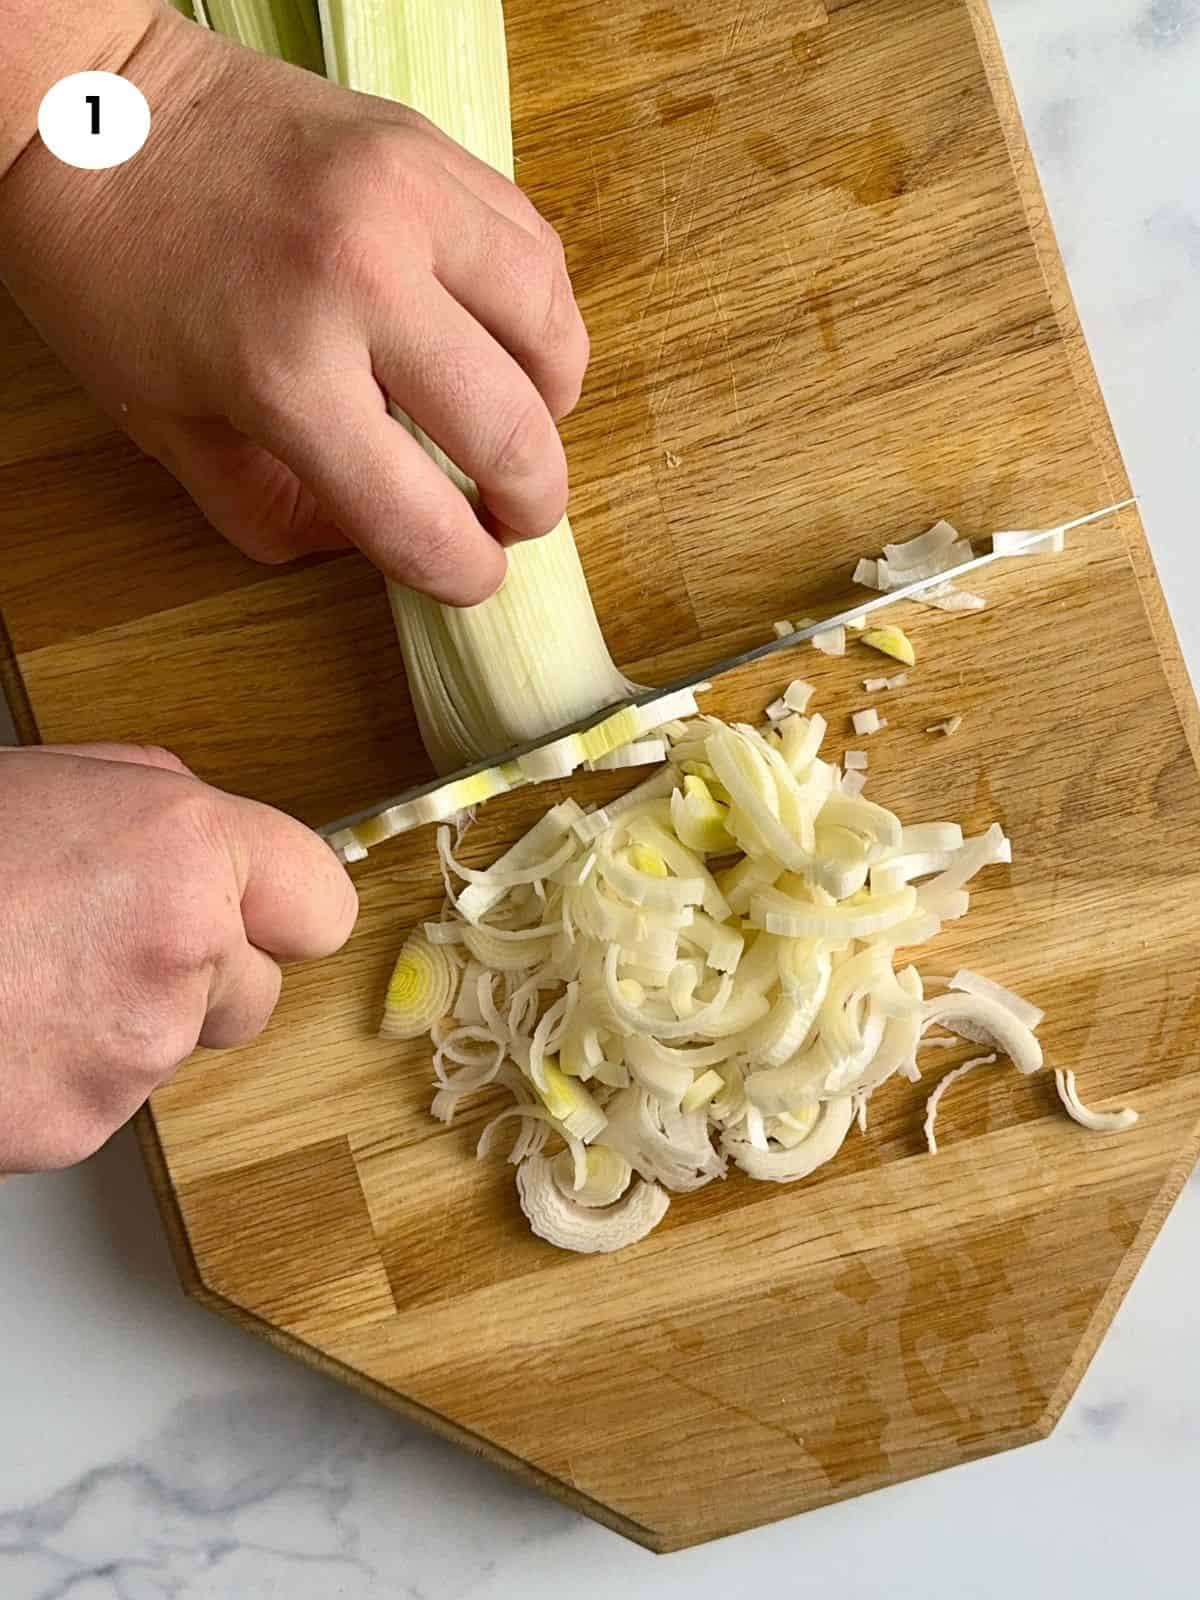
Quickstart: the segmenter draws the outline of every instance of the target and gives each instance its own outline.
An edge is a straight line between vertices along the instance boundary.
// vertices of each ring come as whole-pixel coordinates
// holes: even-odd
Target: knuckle
[[[319,410],[315,411],[311,403],[313,384],[312,372],[303,366],[304,353],[294,348],[291,365],[287,365],[274,353],[264,362],[260,372],[248,379],[241,403],[230,411],[231,419],[242,431],[278,456],[290,451],[302,452],[310,450],[317,437]]]
[[[228,364],[231,394],[228,401],[231,418],[243,432],[252,431],[256,423],[264,421],[274,428],[286,423],[289,415],[289,398],[294,386],[275,349],[262,339],[257,329],[236,339]]]
[[[408,130],[370,125],[342,139],[334,153],[311,179],[302,210],[294,217],[287,245],[288,259],[303,288],[319,291],[331,283],[353,289],[363,278],[374,284],[384,269],[387,252],[378,247],[380,222],[424,215],[428,208],[427,162],[420,155]]]
[[[207,916],[200,918],[184,909],[155,919],[155,925],[146,929],[143,938],[143,962],[146,973],[157,986],[166,986],[204,972],[214,961],[219,943],[210,929]]]
[[[428,161],[419,129],[376,124],[363,128],[346,141],[339,158],[330,165],[329,178],[323,190],[325,216],[342,221],[371,215],[384,208],[394,216],[398,206],[404,215],[424,207],[428,191]]]
[[[155,745],[142,745],[135,747],[140,750],[146,764],[166,771],[187,774],[189,770],[183,761],[171,751],[163,747]]]
[[[247,405],[254,404],[263,388],[263,371],[266,358],[258,327],[255,323],[237,320],[226,330],[220,354],[220,363],[228,390],[228,397],[234,419],[240,422],[245,415]]]
[[[417,109],[388,101],[388,115],[390,123],[390,137],[406,145],[425,144],[435,147],[446,142],[447,137],[436,124]]]
[[[195,859],[194,853],[198,844],[203,846],[206,854],[211,849],[214,838],[217,808],[222,799],[220,793],[194,777],[188,785],[160,785],[156,818],[158,829],[185,848],[178,867],[182,873],[203,877],[209,866],[208,862]]]
[[[123,1049],[121,1068],[128,1082],[142,1091],[142,1097],[170,1077],[191,1052],[196,1042],[195,1034],[174,1020],[167,1020],[157,1031],[127,1042]]]
[[[557,265],[565,269],[566,253],[564,244],[560,234],[541,214],[535,212],[538,224],[538,236],[544,246],[551,254]]]
[[[522,402],[507,429],[501,436],[494,460],[495,475],[501,479],[528,480],[545,469],[549,457],[548,442],[549,421],[544,407],[538,399],[531,398]]]
[[[579,398],[590,349],[589,342],[565,268],[560,267],[551,274],[547,285],[539,332],[540,349],[551,370],[546,386],[548,403],[553,414],[559,418],[572,408]]]
[[[163,863],[165,870],[147,870],[136,905],[133,947],[137,953],[137,976],[154,996],[169,995],[179,985],[208,971],[220,956],[227,941],[227,928],[237,908],[226,905],[230,868],[218,842],[214,802],[202,785],[196,784],[180,796],[167,796],[159,807],[144,847],[149,861]],[[135,1031],[126,1041],[138,1049],[146,1037]],[[160,1038],[162,1029],[156,1028],[147,1037]]]
[[[238,1048],[251,1042],[259,1036],[270,1020],[278,999],[278,987],[273,996],[265,996],[229,1015],[207,1018],[198,1040],[202,1047],[221,1050]]]
[[[345,219],[322,243],[321,276],[337,286],[339,293],[376,301],[383,297],[394,268],[387,251],[381,248],[377,234],[369,219],[357,216]]]
[[[452,510],[440,508],[421,519],[419,536],[410,550],[410,564],[417,582],[435,580],[454,570],[460,564],[461,530]]]
[[[572,290],[564,272],[556,270],[550,274],[542,317],[541,338],[544,345],[553,352],[558,352],[570,343],[573,339],[577,314]]]
[[[94,1049],[94,1079],[91,1090],[91,1108],[115,1127],[120,1125],[160,1083],[169,1078],[195,1047],[199,1030],[199,991],[196,985],[148,983],[144,979],[126,993],[124,1007],[113,1017]]]

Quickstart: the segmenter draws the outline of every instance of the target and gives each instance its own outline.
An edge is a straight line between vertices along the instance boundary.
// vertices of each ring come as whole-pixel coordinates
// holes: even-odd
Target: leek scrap
[[[862,634],[862,643],[901,662],[907,666],[914,666],[916,661],[915,650],[907,635],[897,626],[889,625],[876,629],[868,630]]]

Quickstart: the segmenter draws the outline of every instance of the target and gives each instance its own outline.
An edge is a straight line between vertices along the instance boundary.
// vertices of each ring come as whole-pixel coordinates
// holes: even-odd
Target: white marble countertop
[[[1200,1324],[1200,1182],[1187,1188],[1059,1429],[1050,1441],[678,1556],[657,1559],[257,1343],[181,1298],[132,1137],[125,1132],[84,1168],[0,1187],[0,1595],[5,1600],[389,1600],[610,1599],[617,1594],[709,1600],[739,1592],[963,1600],[1086,1594],[1101,1600],[1142,1592],[1163,1600],[1197,1593],[1193,1502],[1200,1455],[1200,1368],[1193,1337]],[[1189,475],[1200,453],[1200,0],[995,0],[998,21],[1090,343],[1194,676],[1200,668],[1200,609],[1186,603],[1200,571]]]

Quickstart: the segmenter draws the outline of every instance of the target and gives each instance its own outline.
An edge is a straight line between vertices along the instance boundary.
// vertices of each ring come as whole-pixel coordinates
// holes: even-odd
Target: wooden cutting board
[[[676,1201],[658,1233],[618,1258],[566,1258],[528,1235],[506,1165],[471,1159],[482,1112],[447,1131],[430,1122],[427,1053],[374,1039],[385,978],[404,931],[438,900],[429,836],[383,848],[356,870],[362,923],[344,955],[290,972],[276,1019],[252,1048],[190,1060],[142,1119],[143,1141],[187,1290],[213,1309],[530,1479],[652,1549],[673,1549],[1045,1435],[1057,1419],[1196,1154],[1200,815],[1195,709],[1136,516],[1128,512],[1077,538],[1068,556],[989,575],[990,610],[972,619],[912,613],[921,662],[871,745],[871,793],[913,819],[1000,820],[1016,841],[1014,866],[986,873],[968,919],[945,933],[924,970],[979,967],[1044,1005],[1046,1052],[1102,1103],[1137,1103],[1144,1118],[1129,1135],[1092,1137],[1059,1115],[1051,1080],[981,1073],[946,1098],[939,1157],[922,1153],[922,1099],[955,1057],[932,1059],[923,1086],[888,1088],[834,1164],[795,1188],[728,1180]],[[986,11],[962,0],[676,0],[508,0],[520,178],[564,235],[595,350],[585,401],[566,427],[577,529],[614,653],[646,683],[760,640],[773,620],[844,599],[855,558],[947,515],[968,534],[1053,524],[1128,494]],[[137,456],[5,305],[0,311],[0,586],[25,737],[145,739],[171,745],[202,775],[322,822],[425,775],[380,579],[356,556],[280,571],[251,566],[216,539],[165,473]],[[714,709],[754,715],[796,669],[816,679],[839,754],[871,660],[861,648],[839,663],[812,654],[721,683]],[[482,862],[558,791],[498,801],[468,838],[468,856]],[[921,730],[956,711],[966,722],[949,743]],[[620,785],[594,777],[576,791],[599,796]]]

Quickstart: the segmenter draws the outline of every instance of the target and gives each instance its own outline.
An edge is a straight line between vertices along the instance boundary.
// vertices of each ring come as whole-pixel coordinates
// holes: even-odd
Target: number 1
[[[97,136],[101,133],[100,120],[100,96],[95,94],[85,95],[85,103],[91,107],[91,122],[90,131],[92,135]]]

